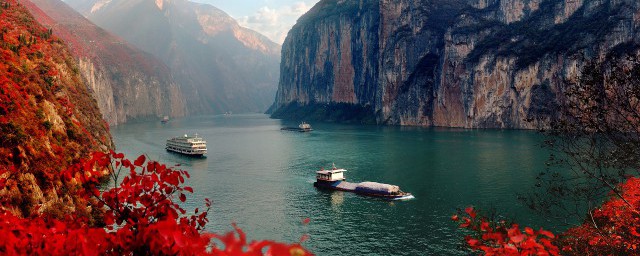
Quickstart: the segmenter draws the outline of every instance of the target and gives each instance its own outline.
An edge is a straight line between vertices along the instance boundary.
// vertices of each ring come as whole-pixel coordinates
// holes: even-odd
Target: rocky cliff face
[[[152,56],[137,49],[121,39],[96,26],[90,21],[59,0],[31,0],[24,2],[40,23],[53,29],[54,34],[68,43],[72,52],[79,64],[78,69],[97,101],[105,120],[112,125],[119,124],[131,119],[151,118],[158,119],[165,115],[175,117],[186,115],[186,108],[180,86],[174,81],[168,68],[161,62]]]
[[[565,79],[575,79],[585,58],[598,58],[608,54],[635,51],[640,40],[637,34],[640,15],[640,4],[630,0],[417,0],[367,0],[353,1],[323,0],[303,16],[289,33],[283,46],[280,81],[274,108],[276,117],[286,117],[296,109],[289,106],[320,106],[328,104],[348,103],[368,109],[378,123],[405,125],[501,128],[535,128],[548,122],[555,114],[555,101]]]
[[[235,112],[263,112],[271,104],[277,87],[281,47],[256,32],[241,27],[230,16],[213,6],[195,3],[184,0],[115,0],[109,1],[87,0],[69,0],[68,3],[98,25],[122,37],[136,46],[152,54],[169,66],[172,76],[180,83],[188,105],[188,111],[193,114]]]

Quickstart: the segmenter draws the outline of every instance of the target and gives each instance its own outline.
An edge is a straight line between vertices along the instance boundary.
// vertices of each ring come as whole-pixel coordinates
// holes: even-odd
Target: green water
[[[210,116],[171,120],[167,125],[154,122],[125,124],[111,129],[118,151],[126,153],[130,158],[142,154],[166,164],[179,164],[193,176],[187,183],[196,190],[184,206],[189,209],[202,206],[205,197],[214,201],[207,230],[214,232],[225,232],[231,230],[231,223],[235,222],[248,233],[249,239],[272,239],[294,243],[304,234],[309,234],[311,239],[303,244],[318,255],[453,255],[468,254],[461,245],[463,235],[449,219],[456,209],[472,205],[495,209],[524,224],[537,227],[543,223],[541,218],[534,215],[517,201],[516,193],[525,192],[532,187],[537,173],[543,168],[548,153],[539,147],[543,137],[531,131],[476,130],[366,126],[313,123],[314,132],[308,133],[280,131],[283,126],[297,126],[296,123],[270,119],[266,115]],[[415,194],[416,200],[392,202],[341,192],[323,191],[313,188],[314,172],[321,167],[329,168],[333,162],[339,168],[345,168],[348,182],[375,181],[399,185],[403,190]],[[188,158],[164,151],[164,143],[167,138],[196,132],[208,141],[208,157],[203,159]],[[308,225],[300,224],[305,217],[312,219]]]

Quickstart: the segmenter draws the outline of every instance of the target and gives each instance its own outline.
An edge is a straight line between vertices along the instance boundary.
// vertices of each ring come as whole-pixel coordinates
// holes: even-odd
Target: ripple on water
[[[231,231],[231,222],[237,222],[248,234],[250,239],[271,239],[294,242],[306,233],[312,238],[304,244],[319,255],[463,255],[468,253],[460,249],[462,235],[448,218],[459,208],[474,205],[497,208],[513,216],[534,222],[538,220],[516,202],[515,193],[533,185],[528,183],[543,166],[548,154],[538,147],[541,139],[537,134],[525,131],[469,130],[407,128],[326,124],[313,124],[315,131],[310,133],[285,132],[278,130],[284,126],[297,126],[296,122],[286,122],[270,119],[263,115],[234,115],[229,117],[211,116],[171,120],[166,126],[157,122],[126,124],[111,129],[116,145],[129,156],[143,154],[171,165],[179,163],[193,175],[187,182],[196,192],[184,206],[190,211],[203,205],[204,198],[211,198],[213,202],[208,230],[218,232]],[[403,190],[413,193],[417,199],[404,202],[392,202],[360,196],[350,193],[317,190],[312,186],[314,171],[322,167],[329,168],[332,163],[347,170],[347,179],[356,182],[369,180],[400,185]],[[165,138],[196,132],[207,140],[209,148],[208,158],[195,159],[167,153],[163,147]],[[301,225],[302,220],[308,217],[312,220],[308,225]]]

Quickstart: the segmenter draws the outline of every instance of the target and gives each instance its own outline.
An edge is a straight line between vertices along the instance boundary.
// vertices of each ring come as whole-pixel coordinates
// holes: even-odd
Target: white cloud
[[[240,25],[257,31],[261,33],[277,43],[282,44],[288,32],[295,23],[298,18],[309,10],[318,0],[304,2],[300,1],[291,4],[273,8],[266,6],[259,8],[257,12],[249,16],[244,16],[237,18]]]

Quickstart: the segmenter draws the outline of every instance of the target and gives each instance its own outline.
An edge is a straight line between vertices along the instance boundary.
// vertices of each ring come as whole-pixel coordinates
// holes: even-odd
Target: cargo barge
[[[373,182],[365,182],[357,183],[347,182],[344,175],[345,169],[339,169],[334,166],[331,170],[321,170],[316,172],[316,182],[313,183],[315,187],[320,188],[351,192],[366,196],[377,197],[390,200],[406,200],[416,198],[410,193],[401,191],[399,187],[395,185]]]

